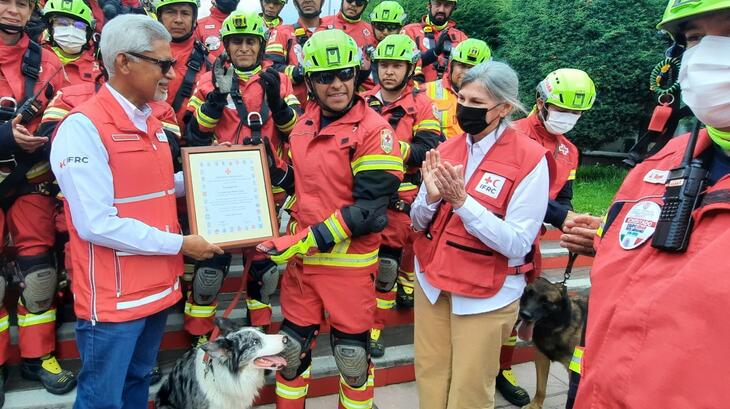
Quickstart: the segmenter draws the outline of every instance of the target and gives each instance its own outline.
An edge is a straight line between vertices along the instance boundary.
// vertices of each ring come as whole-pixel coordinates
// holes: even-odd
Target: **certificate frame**
[[[236,249],[254,246],[264,241],[278,237],[279,226],[268,167],[265,148],[261,145],[235,145],[229,146],[183,147],[181,153],[185,184],[188,218],[191,234],[201,235],[208,241],[224,249]],[[206,211],[207,207],[220,209],[224,212],[244,212],[244,208],[237,208],[236,199],[247,206],[249,216],[240,220],[225,220],[230,223],[215,219],[212,214]],[[239,183],[243,181],[253,182],[253,189],[246,189],[247,193],[243,192]],[[219,195],[207,195],[208,190],[230,189]],[[212,206],[207,206],[215,200],[223,202]]]

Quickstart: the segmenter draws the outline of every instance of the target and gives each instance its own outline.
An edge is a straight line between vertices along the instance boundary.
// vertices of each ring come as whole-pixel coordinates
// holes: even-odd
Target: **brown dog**
[[[544,278],[540,277],[534,282],[528,285],[520,301],[520,311],[519,315],[521,322],[518,332],[519,337],[527,342],[532,341],[537,349],[535,361],[537,378],[536,393],[529,405],[522,407],[526,409],[538,409],[542,408],[546,395],[547,383],[551,361],[560,362],[567,370],[574,352],[575,347],[579,344],[585,322],[587,307],[587,299],[577,296],[569,297],[566,288],[560,283],[554,284]]]

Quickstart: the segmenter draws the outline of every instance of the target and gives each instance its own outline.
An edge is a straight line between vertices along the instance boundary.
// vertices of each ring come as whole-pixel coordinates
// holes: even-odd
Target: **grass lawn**
[[[573,200],[573,205],[577,213],[588,213],[597,216],[603,216],[611,203],[613,197],[620,186],[628,170],[616,166],[604,165],[581,166],[577,171],[576,180],[573,186],[574,195]]]

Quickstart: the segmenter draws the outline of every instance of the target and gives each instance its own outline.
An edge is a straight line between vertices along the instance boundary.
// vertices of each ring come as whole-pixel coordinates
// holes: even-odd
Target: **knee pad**
[[[311,363],[311,346],[319,331],[319,325],[312,325],[303,327],[292,323],[285,319],[282,324],[279,334],[286,335],[289,339],[280,355],[286,360],[287,364],[285,368],[280,371],[283,377],[288,380],[292,380],[303,373],[307,369]]]
[[[258,288],[258,294],[252,294],[252,296],[262,303],[266,304],[270,304],[271,296],[275,293],[279,283],[280,272],[276,264],[270,260],[252,261],[250,272],[251,278],[255,281]]]
[[[378,271],[375,282],[375,287],[378,292],[390,292],[395,285],[398,277],[398,261],[392,258],[380,256]]]
[[[231,259],[231,254],[224,254],[222,255],[217,255],[210,259],[202,261],[197,264],[192,286],[193,302],[198,305],[209,305],[213,303],[220,290],[224,279],[227,274]]]
[[[34,256],[18,256],[16,262],[24,287],[21,293],[21,297],[23,304],[30,313],[35,314],[40,314],[50,309],[55,295],[58,281],[56,268],[54,264],[52,255],[49,252]]]
[[[336,364],[340,373],[347,384],[354,388],[358,388],[364,385],[367,381],[370,361],[369,352],[369,333],[365,332],[360,334],[346,334],[339,331],[334,328],[331,328],[330,340]]]

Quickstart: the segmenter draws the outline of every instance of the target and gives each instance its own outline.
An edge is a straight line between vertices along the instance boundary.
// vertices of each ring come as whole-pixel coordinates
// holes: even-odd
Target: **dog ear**
[[[237,330],[239,327],[234,320],[222,317],[216,317],[215,322],[216,326],[221,330],[221,336],[225,337],[228,334]]]
[[[216,340],[208,342],[202,345],[201,348],[213,358],[218,359],[222,359],[227,358],[230,354],[230,343],[225,338],[221,337]]]

